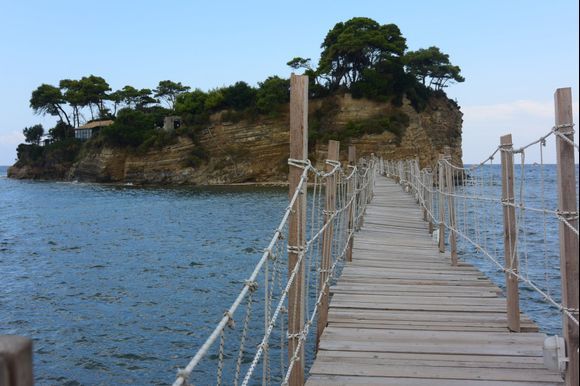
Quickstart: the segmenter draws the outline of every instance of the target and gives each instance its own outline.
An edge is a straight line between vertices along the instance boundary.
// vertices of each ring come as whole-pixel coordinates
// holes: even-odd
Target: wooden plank
[[[406,378],[359,376],[321,375],[315,374],[308,379],[307,386],[347,386],[354,385],[383,386],[387,385],[392,386],[552,386],[562,384],[557,382],[543,382],[525,381],[521,382],[513,381],[493,381],[471,380],[433,379],[413,377],[415,378]]]
[[[527,333],[513,334],[507,328],[506,299],[500,296],[501,290],[473,266],[459,261],[457,267],[450,266],[450,255],[439,253],[436,245],[430,237],[415,203],[394,184],[383,178],[377,178],[374,201],[368,206],[365,226],[357,235],[352,262],[346,264],[338,283],[333,286],[326,328],[321,338],[318,354],[306,385],[453,385],[562,385],[560,375],[543,367],[542,346],[545,335],[537,332],[537,327],[525,314],[521,315],[520,328]]]

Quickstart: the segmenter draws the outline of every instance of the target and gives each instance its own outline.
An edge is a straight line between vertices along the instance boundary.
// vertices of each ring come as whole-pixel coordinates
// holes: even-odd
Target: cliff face
[[[285,113],[275,119],[262,117],[254,122],[241,121],[236,123],[223,122],[220,114],[213,115],[210,125],[200,133],[197,145],[188,137],[179,137],[175,144],[141,154],[126,149],[104,148],[86,149],[66,174],[65,179],[72,180],[102,182],[129,182],[139,184],[222,184],[248,182],[284,182],[287,177],[287,163],[289,144],[288,124],[289,114]],[[346,127],[348,123],[391,114],[397,109],[409,116],[409,124],[400,138],[390,132],[367,135],[354,139],[349,143],[356,145],[358,156],[373,154],[394,159],[418,156],[422,166],[432,165],[445,146],[451,146],[454,162],[461,164],[461,132],[462,114],[454,104],[445,98],[432,98],[424,111],[417,113],[407,102],[399,109],[389,104],[353,99],[348,95],[333,97],[334,111],[324,124],[340,129]],[[326,145],[319,143],[311,149],[310,158],[322,163],[326,154]],[[13,167],[9,173],[12,178],[26,177],[26,170]],[[202,147],[208,157],[204,162],[191,156]],[[323,100],[315,100],[310,103],[311,115],[322,106]],[[345,160],[348,143],[341,143],[341,158]]]

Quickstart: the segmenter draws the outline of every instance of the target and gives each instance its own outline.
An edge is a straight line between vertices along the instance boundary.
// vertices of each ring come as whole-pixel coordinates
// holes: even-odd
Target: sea
[[[237,294],[267,245],[287,205],[287,189],[264,187],[144,187],[66,182],[21,181],[6,178],[7,167],[0,167],[0,334],[14,334],[32,337],[34,344],[34,372],[37,385],[163,385],[173,383],[178,367],[184,367],[215,326]],[[547,334],[560,334],[559,313],[547,309],[541,300],[524,292],[521,307],[539,326]],[[475,264],[503,289],[503,276],[488,259],[469,253],[469,246],[462,245],[461,257]],[[546,248],[557,255],[557,233],[547,233],[548,248],[544,242],[527,244],[527,255],[546,256]],[[538,273],[556,293],[559,285],[557,260],[551,259],[551,274]],[[547,182],[550,198],[555,198],[555,168],[550,166],[551,182]],[[544,240],[544,223],[530,221],[532,229]]]

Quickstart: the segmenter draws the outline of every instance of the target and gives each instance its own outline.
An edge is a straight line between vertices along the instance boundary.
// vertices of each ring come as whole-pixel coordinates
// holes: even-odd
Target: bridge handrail
[[[247,310],[240,342],[235,370],[234,385],[238,384],[242,370],[241,361],[247,336],[252,300],[251,296],[258,286],[257,280],[260,274],[264,274],[265,300],[270,302],[264,306],[265,318],[264,335],[240,384],[248,385],[260,359],[268,369],[264,369],[262,377],[269,371],[269,360],[263,359],[263,355],[268,352],[269,340],[281,314],[285,312],[284,306],[289,291],[299,270],[305,265],[306,258],[318,260],[319,256],[312,256],[315,245],[330,226],[334,224],[335,230],[332,243],[340,247],[339,252],[332,256],[333,261],[325,281],[321,283],[313,282],[316,291],[316,302],[307,319],[302,330],[298,333],[298,344],[284,374],[284,383],[288,381],[294,365],[299,360],[298,353],[305,342],[316,317],[323,295],[327,290],[334,275],[344,258],[351,239],[364,213],[364,209],[370,200],[376,171],[376,159],[372,156],[369,160],[361,159],[358,164],[345,167],[339,162],[327,159],[325,164],[333,168],[327,172],[318,169],[308,160],[289,159],[288,164],[303,169],[299,183],[267,247],[232,304],[208,337],[189,362],[185,368],[178,370],[173,386],[187,385],[192,372],[206,356],[219,338],[220,342],[217,375],[217,385],[222,383],[224,359],[225,332],[228,326],[232,328],[234,315],[244,300],[248,300]],[[280,244],[286,236],[289,219],[295,204],[307,183],[314,193],[310,210],[310,237],[298,254],[298,262],[288,276],[272,313],[270,304],[274,299],[274,290],[267,287],[276,279],[268,279],[268,267],[271,262],[279,263],[283,254]],[[323,225],[319,226],[321,214],[325,212],[320,206],[322,182],[330,177],[335,177],[338,191],[338,200],[340,207],[326,216]],[[353,212],[354,226],[346,228],[349,222],[346,218],[352,207]],[[353,187],[352,191],[347,193],[347,186],[350,182]],[[282,320],[281,329],[286,324]],[[293,247],[287,246],[288,252]]]

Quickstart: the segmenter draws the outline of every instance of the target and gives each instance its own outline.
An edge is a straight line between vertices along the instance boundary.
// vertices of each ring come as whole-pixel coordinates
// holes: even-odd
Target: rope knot
[[[572,135],[574,134],[574,130],[575,124],[573,123],[569,123],[571,124],[566,124],[556,125],[553,130],[556,131],[558,131],[559,134],[568,135]],[[563,129],[570,129],[566,131],[560,131]]]
[[[255,292],[258,288],[258,283],[255,281],[246,280],[245,283],[246,287],[247,285],[250,292]]]
[[[289,158],[288,161],[288,165],[296,167],[302,169],[306,169],[311,168],[311,163],[309,159],[302,160]]]
[[[287,249],[288,253],[294,253],[299,254],[305,251],[305,248],[302,246],[293,246],[287,245]]]
[[[234,321],[233,316],[229,311],[225,311],[227,312],[224,312],[224,317],[225,315],[228,319],[227,324],[226,324],[230,329],[234,329],[235,327],[235,319]]]
[[[301,338],[302,334],[300,333],[296,333],[290,334],[288,331],[287,334],[287,338],[288,340],[293,339],[297,339]]]
[[[261,350],[266,351],[269,349],[269,344],[266,342],[264,342],[257,345],[258,350],[259,349],[263,349]]]
[[[577,211],[563,211],[558,209],[556,212],[558,216],[566,220],[566,221],[570,221],[577,220],[579,217],[579,215]]]

